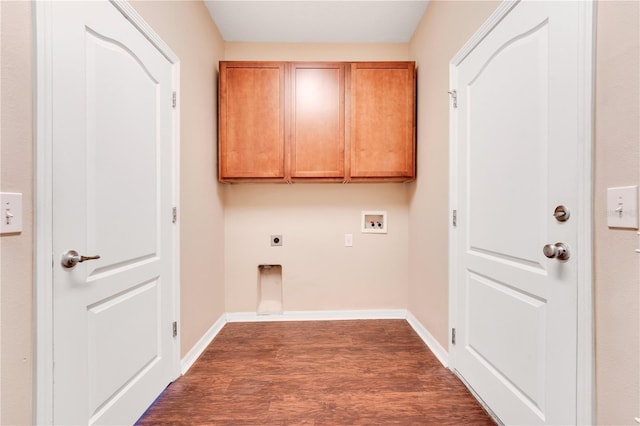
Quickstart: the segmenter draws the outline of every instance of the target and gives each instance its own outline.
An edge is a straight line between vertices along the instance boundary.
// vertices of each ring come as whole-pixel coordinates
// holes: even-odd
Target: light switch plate
[[[628,186],[624,187],[607,188],[607,221],[608,227],[619,228],[638,229],[638,186]]]
[[[344,234],[344,246],[347,247],[352,247],[353,245],[353,234]]]
[[[12,193],[2,192],[0,195],[0,233],[5,234],[22,232],[22,193]]]

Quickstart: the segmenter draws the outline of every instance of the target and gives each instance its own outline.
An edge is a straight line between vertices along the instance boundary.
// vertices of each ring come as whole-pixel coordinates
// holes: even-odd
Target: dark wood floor
[[[143,425],[377,425],[463,424],[490,425],[494,423],[455,375],[443,367],[405,320],[367,320],[355,321],[228,323],[189,371],[170,386],[136,424]]]

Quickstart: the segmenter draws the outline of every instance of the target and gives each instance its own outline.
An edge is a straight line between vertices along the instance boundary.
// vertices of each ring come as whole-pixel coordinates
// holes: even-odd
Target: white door
[[[175,245],[172,220],[174,170],[172,155],[173,138],[172,65],[136,27],[109,2],[51,2],[52,115],[53,274],[53,419],[55,424],[133,424],[177,374],[176,340],[173,336]],[[84,256],[101,256],[67,268],[60,260],[71,249]]]
[[[579,117],[584,49],[590,49],[581,39],[585,2],[523,2],[516,4],[452,69],[452,81],[457,97],[457,108],[452,107],[453,208],[457,210],[457,226],[452,229],[452,296],[455,302],[453,320],[456,342],[452,349],[453,367],[504,424],[575,424],[577,399],[577,345],[578,235],[577,226],[585,212],[579,210],[579,145],[589,143]],[[566,260],[545,257],[543,246],[558,242],[566,244],[570,257]],[[568,216],[554,218],[555,208],[561,204],[569,210]],[[548,246],[547,255],[553,255],[554,247]]]

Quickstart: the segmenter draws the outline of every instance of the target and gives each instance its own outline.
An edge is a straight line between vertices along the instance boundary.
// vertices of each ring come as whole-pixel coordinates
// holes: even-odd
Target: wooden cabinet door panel
[[[351,177],[402,177],[413,178],[415,174],[415,129],[415,64],[411,63],[353,63],[351,69]]]
[[[292,96],[291,146],[291,155],[290,162],[292,178],[344,177],[345,117],[345,63],[318,63],[308,64],[296,63],[291,66]]]
[[[283,63],[250,63],[234,64],[222,62],[220,69],[220,82],[219,163],[221,179],[228,178],[284,178],[285,124],[285,67]]]

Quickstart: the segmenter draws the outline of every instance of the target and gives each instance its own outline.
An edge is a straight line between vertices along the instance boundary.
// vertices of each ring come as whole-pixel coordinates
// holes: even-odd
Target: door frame
[[[578,59],[581,64],[578,82],[578,120],[579,128],[578,159],[577,163],[578,173],[577,210],[582,214],[576,215],[577,225],[577,245],[574,256],[578,264],[577,277],[577,374],[576,385],[577,389],[576,414],[577,424],[593,424],[595,417],[595,387],[593,289],[593,152],[595,37],[595,1],[580,2],[580,42]],[[457,83],[457,67],[470,53],[502,20],[520,1],[505,0],[451,60],[449,66],[450,90],[455,90]],[[455,255],[457,248],[454,225],[450,224],[449,231],[449,368],[455,372],[456,365],[456,346],[452,344],[452,330],[456,325],[458,298],[458,260]],[[458,193],[457,170],[459,165],[457,160],[458,146],[457,130],[458,120],[450,102],[449,119],[449,195],[449,211],[451,215],[457,207]]]
[[[53,424],[53,266],[56,262],[53,251],[53,194],[52,119],[53,115],[52,100],[52,22],[53,16],[50,2],[35,2],[32,13],[35,47],[34,92],[35,168],[35,207],[34,218],[35,222],[34,291],[34,318],[33,413],[34,424]],[[173,206],[180,208],[180,60],[174,52],[127,2],[122,0],[108,0],[112,5],[146,37],[171,64],[172,72],[172,86],[178,101],[172,112],[172,163],[173,179],[172,186]],[[179,322],[180,310],[180,224],[179,217],[172,230],[173,250],[170,256],[173,263],[173,276],[170,284],[173,298],[173,317]],[[173,343],[174,377],[180,376],[180,332]]]

